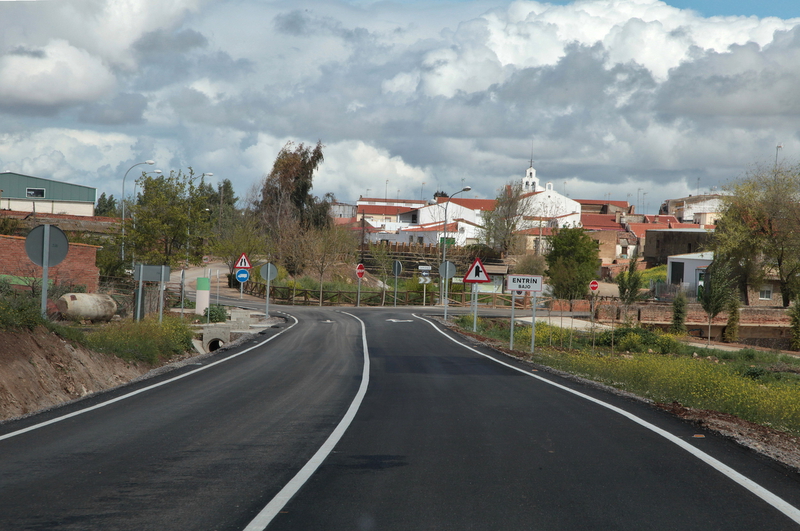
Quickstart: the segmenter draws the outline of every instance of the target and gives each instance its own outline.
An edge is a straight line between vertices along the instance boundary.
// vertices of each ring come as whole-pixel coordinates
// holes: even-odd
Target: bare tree
[[[319,305],[323,306],[323,282],[325,272],[336,263],[348,260],[356,250],[356,237],[346,229],[334,226],[328,229],[312,229],[305,233],[308,241],[309,260],[318,275],[319,281]]]

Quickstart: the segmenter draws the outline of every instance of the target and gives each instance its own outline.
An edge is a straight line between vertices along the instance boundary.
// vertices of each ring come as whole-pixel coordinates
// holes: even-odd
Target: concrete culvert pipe
[[[215,338],[208,342],[207,349],[208,352],[212,352],[217,350],[224,346],[225,342],[219,338]]]

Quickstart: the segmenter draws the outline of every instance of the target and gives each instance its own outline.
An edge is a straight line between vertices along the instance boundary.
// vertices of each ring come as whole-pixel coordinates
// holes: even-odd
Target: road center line
[[[332,451],[352,422],[362,402],[367,390],[369,382],[370,362],[366,334],[365,323],[359,318],[352,314],[345,312],[340,312],[355,319],[360,323],[362,331],[363,355],[363,366],[361,383],[357,392],[344,417],[319,449],[301,469],[246,527],[243,531],[263,531],[275,517],[316,471]]]
[[[512,365],[497,359],[461,342],[447,334],[433,322],[417,315],[413,314],[416,318],[428,323],[437,331],[455,343],[490,360],[519,372],[525,375],[570,393],[601,406],[621,415],[663,437],[691,454],[771,505],[795,522],[800,524],[800,510],[747,477],[709,455],[670,433],[652,424],[629,412],[610,404]]]
[[[201,366],[189,372],[180,375],[117,397],[90,407],[83,409],[16,431],[0,436],[0,441],[7,439],[84,414],[132,397],[145,392],[176,381],[205,370],[240,356],[269,342],[276,338],[293,327],[298,323],[297,319],[290,315],[288,316],[294,319],[294,323],[267,339],[238,353],[209,364]]]

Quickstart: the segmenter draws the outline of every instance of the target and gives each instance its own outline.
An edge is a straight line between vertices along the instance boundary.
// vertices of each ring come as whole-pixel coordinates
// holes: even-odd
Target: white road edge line
[[[613,411],[654,432],[683,449],[768,503],[795,522],[800,524],[800,510],[747,477],[709,455],[668,432],[622,409],[585,394],[549,380],[497,359],[463,343],[445,333],[433,322],[415,314],[411,314],[416,318],[426,322],[443,335],[455,343],[484,357],[535,379],[563,390]]]
[[[296,325],[298,322],[296,318],[288,314],[284,314],[292,318],[295,322],[288,327],[267,339],[238,353],[172,378],[163,381],[120,396],[116,398],[74,412],[16,431],[0,436],[0,441],[7,439],[50,425],[90,412],[137,395],[153,389],[179,380],[235,358],[263,345],[276,338]]]
[[[366,334],[365,323],[359,318],[352,314],[345,312],[340,312],[355,319],[361,324],[363,349],[363,367],[361,384],[355,396],[343,418],[328,438],[319,449],[303,467],[242,531],[263,531],[315,472],[332,451],[352,422],[362,402],[367,390],[369,382],[370,362]]]

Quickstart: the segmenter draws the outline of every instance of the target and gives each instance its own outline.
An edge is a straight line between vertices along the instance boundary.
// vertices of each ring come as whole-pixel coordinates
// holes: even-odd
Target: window
[[[26,191],[26,196],[30,198],[44,198],[45,196],[45,189],[41,188],[27,188]]]
[[[772,286],[770,285],[764,285],[759,292],[759,300],[771,300],[772,298]]]

